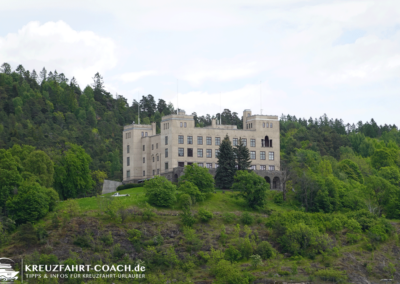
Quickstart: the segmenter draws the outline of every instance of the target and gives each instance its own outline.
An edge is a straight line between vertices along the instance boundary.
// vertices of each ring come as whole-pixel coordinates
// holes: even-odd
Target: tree
[[[380,176],[387,180],[392,184],[395,185],[399,185],[400,181],[400,173],[398,169],[396,167],[392,166],[393,167],[384,167],[380,168],[379,172],[379,176]]]
[[[232,189],[240,191],[240,195],[245,199],[248,205],[252,208],[259,208],[263,207],[266,203],[266,193],[268,188],[268,184],[266,183],[265,179],[261,177],[252,171],[251,172],[245,171],[237,171],[234,178],[235,182],[233,184]]]
[[[345,159],[340,162],[338,166],[341,171],[345,173],[348,177],[349,178],[354,180],[362,184],[364,183],[364,180],[362,175],[357,164],[352,161],[348,159]]]
[[[187,181],[193,183],[199,190],[202,194],[206,195],[214,191],[214,180],[212,176],[207,168],[201,167],[196,164],[192,164],[194,165],[189,165],[185,166],[184,173],[179,179],[182,182]],[[201,196],[196,196],[199,197]]]
[[[226,260],[230,261],[231,263],[232,264],[237,261],[241,258],[241,255],[239,251],[233,247],[231,246],[229,246],[229,248],[225,250],[224,255]]]
[[[20,64],[20,66],[19,64],[16,70],[16,71],[20,76],[24,77],[25,71],[24,67]]]
[[[239,138],[239,143],[235,147],[233,150],[235,155],[237,167],[238,170],[246,170],[250,168],[251,162],[249,150],[243,143],[241,138]]]
[[[231,143],[228,136],[226,135],[219,148],[219,152],[217,156],[218,162],[218,167],[216,172],[215,181],[217,188],[227,189],[231,188],[234,180],[234,176],[236,171],[235,164],[235,159],[234,154]]]
[[[20,167],[18,163],[11,154],[10,152],[0,148],[0,207],[4,209],[6,202],[9,198],[11,196],[12,192],[15,187],[19,186],[22,181],[22,177],[18,170]],[[1,214],[1,209],[0,212]]]
[[[36,83],[38,78],[37,74],[35,70],[33,70],[31,76],[32,80],[33,79]]]
[[[157,109],[159,113],[164,113],[165,115],[167,110],[168,112],[168,106],[165,100],[161,99],[158,100]]]
[[[387,149],[378,149],[376,150],[375,150],[371,158],[371,163],[374,168],[379,169],[382,167],[386,167],[394,165],[393,164],[392,156],[391,155]]]
[[[54,184],[57,191],[62,199],[75,198],[79,196],[83,196],[94,186],[94,182],[91,177],[89,166],[92,160],[82,147],[71,143],[67,143],[66,146],[68,150],[63,152],[58,162],[55,167],[55,175]]]
[[[191,182],[187,180],[180,182],[179,187],[179,191],[180,191],[184,194],[190,195],[189,196],[191,200],[191,204],[194,204],[199,201],[203,201],[205,198],[205,194],[204,194],[200,191],[196,185]]]
[[[10,215],[12,219],[16,221],[17,224],[22,224],[27,222],[31,222],[33,223],[46,215],[49,211],[50,198],[47,194],[46,189],[42,187],[36,183],[26,183],[18,188],[18,194],[11,199],[7,201],[6,205]]]
[[[44,83],[46,81],[47,77],[47,71],[43,66],[42,72],[41,70],[40,75],[41,83]]]
[[[50,158],[45,152],[39,150],[31,152],[24,162],[25,170],[35,175],[39,178],[41,186],[50,187],[53,185],[54,165],[53,161]]]
[[[10,64],[6,63],[3,63],[0,70],[2,73],[10,75],[11,73],[11,68]]]
[[[146,192],[146,196],[148,196],[148,200],[151,205],[162,207],[169,207],[173,205],[176,201],[175,193],[176,191],[176,186],[169,181],[163,176],[155,176],[155,177],[145,182],[144,188]]]

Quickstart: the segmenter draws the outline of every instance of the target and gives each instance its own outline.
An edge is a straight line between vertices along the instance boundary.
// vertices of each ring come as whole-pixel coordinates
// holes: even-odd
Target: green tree
[[[371,157],[371,163],[374,168],[379,169],[383,167],[388,167],[393,165],[393,159],[391,153],[386,149],[377,149]]]
[[[194,204],[199,201],[199,202],[204,200],[206,195],[201,192],[200,191],[196,185],[189,181],[185,180],[185,181],[180,182],[179,187],[178,189],[183,193],[189,195],[191,199],[191,204]]]
[[[229,248],[225,250],[224,255],[225,255],[225,259],[233,263],[237,261],[241,258],[241,254],[238,250],[231,246],[229,246]]]
[[[348,159],[345,159],[340,162],[338,168],[348,176],[348,178],[355,180],[362,184],[364,181],[363,177],[361,173],[357,164],[352,161]]]
[[[10,152],[0,148],[0,208],[4,208],[7,201],[11,195],[14,188],[20,185],[22,181],[22,177],[17,169],[21,168]],[[1,214],[1,209],[0,212]]]
[[[272,258],[276,255],[275,251],[272,246],[268,241],[263,241],[259,243],[256,250],[257,254],[261,256],[261,258],[265,260],[271,258]]]
[[[240,191],[240,195],[245,199],[248,205],[252,208],[259,208],[263,207],[266,203],[266,195],[268,187],[266,180],[255,173],[251,171],[243,170],[244,171],[237,171],[235,177],[234,176],[235,181],[233,184],[232,189]]]
[[[207,168],[201,167],[196,164],[192,164],[194,165],[189,165],[185,166],[184,170],[184,174],[179,179],[181,182],[190,182],[196,186],[203,195],[203,197],[199,196],[198,194],[193,192],[193,189],[190,190],[194,195],[197,195],[196,198],[204,199],[205,195],[209,194],[209,193],[213,192],[214,188],[214,180],[212,176]],[[189,190],[189,186],[191,184],[186,185],[183,183],[183,188]],[[192,196],[188,191],[187,193]],[[202,201],[201,199],[197,201]]]
[[[79,196],[84,196],[94,185],[90,172],[89,166],[92,160],[82,147],[71,143],[67,143],[68,150],[63,153],[55,167],[55,177],[54,184],[57,191],[62,199],[75,198]]]
[[[25,170],[35,175],[39,178],[41,186],[50,187],[53,185],[54,163],[46,153],[40,150],[38,150],[30,153],[24,162],[24,166]]]
[[[379,172],[379,176],[387,180],[392,184],[395,185],[399,185],[400,181],[400,173],[397,167],[392,166],[390,167],[384,167],[380,168]]]
[[[243,143],[241,138],[239,138],[239,143],[238,143],[233,150],[235,155],[237,167],[238,170],[247,170],[250,168],[251,162],[249,149]]]
[[[146,196],[148,196],[148,200],[151,205],[162,207],[169,207],[173,205],[176,201],[175,193],[177,187],[164,177],[162,176],[155,176],[155,177],[145,182],[144,188],[146,192]]]
[[[234,176],[236,171],[235,164],[235,159],[233,149],[230,141],[228,136],[226,136],[221,143],[217,157],[218,161],[218,167],[216,172],[215,181],[217,188],[226,189],[230,189],[234,181]]]

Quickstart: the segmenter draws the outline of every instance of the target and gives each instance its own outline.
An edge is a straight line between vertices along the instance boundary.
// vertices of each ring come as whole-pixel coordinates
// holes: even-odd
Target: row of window
[[[270,123],[266,122],[268,123],[263,123],[263,128],[273,128],[273,123]],[[247,125],[246,123],[246,129],[250,129],[254,127],[253,126],[252,123],[248,123]]]
[[[186,122],[182,123],[184,122],[180,122],[180,126],[182,129],[182,127],[186,128],[187,127],[187,123]]]
[[[169,123],[165,123],[164,122],[163,127],[164,130],[169,129]]]
[[[259,165],[259,170],[267,170],[267,166],[269,171],[275,171],[275,166],[273,165],[268,165],[270,166],[264,165]],[[206,168],[211,169],[213,168],[213,163],[197,163],[198,166],[203,167],[205,166]],[[152,170],[153,176],[157,173],[158,176],[160,173],[160,169],[156,169],[158,170]],[[182,162],[178,162],[178,167],[184,167],[186,163]],[[249,167],[252,170],[257,170],[257,166],[255,165],[253,165]],[[130,170],[127,170],[126,175],[127,178],[130,178]],[[168,170],[168,162],[166,162],[165,165],[165,170]],[[218,168],[218,164],[216,162],[214,165],[214,168]],[[189,162],[186,164],[189,165],[194,164]],[[143,171],[143,176],[145,176],[145,171]]]

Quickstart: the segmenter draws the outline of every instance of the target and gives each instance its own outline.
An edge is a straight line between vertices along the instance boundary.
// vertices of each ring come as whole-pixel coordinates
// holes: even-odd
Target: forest
[[[124,125],[140,120],[143,125],[155,122],[159,133],[161,117],[176,112],[173,104],[149,94],[129,104],[123,96],[114,96],[105,90],[102,75],[95,73],[92,86],[80,87],[75,78],[69,79],[55,71],[28,71],[21,64],[14,70],[5,62],[0,70],[0,253],[5,255],[25,258],[28,263],[119,263],[146,263],[148,278],[137,283],[165,283],[172,280],[177,283],[254,283],[275,283],[270,281],[296,281],[377,283],[382,276],[400,281],[400,252],[399,248],[400,215],[400,131],[396,125],[379,125],[373,120],[349,124],[340,119],[331,119],[325,114],[318,118],[300,118],[290,115],[280,116],[281,158],[284,186],[282,191],[272,191],[266,181],[249,170],[248,148],[240,144],[233,148],[228,136],[221,145],[218,165],[222,165],[214,181],[208,170],[195,165],[187,168],[177,184],[158,176],[142,185],[125,186],[119,189],[131,196],[117,201],[108,195],[100,196],[103,179],[122,180],[122,130]],[[212,118],[221,118],[223,124],[235,124],[240,130],[243,126],[238,113],[225,109],[222,114],[193,115],[197,127],[210,126]],[[60,282],[82,283],[71,278]],[[112,283],[108,280],[100,281],[90,283]]]

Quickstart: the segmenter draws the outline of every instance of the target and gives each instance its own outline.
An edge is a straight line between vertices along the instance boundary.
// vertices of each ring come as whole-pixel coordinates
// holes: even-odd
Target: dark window
[[[127,157],[127,166],[130,166],[130,157]]]
[[[159,169],[157,169],[157,175],[159,175]]]
[[[270,139],[270,147],[274,147],[272,145],[272,139]]]
[[[185,121],[184,125],[185,129],[187,127],[187,123]]]
[[[193,136],[187,136],[187,144],[193,144]]]
[[[270,141],[268,136],[265,136],[265,139],[262,140],[262,147],[270,147]]]
[[[212,158],[212,149],[207,149],[206,152],[206,157],[208,158]]]
[[[145,163],[145,157],[143,157],[143,163]]]
[[[270,128],[273,128],[273,124],[271,122],[270,124]]]
[[[159,161],[159,156],[157,156],[157,161]]]
[[[203,137],[202,136],[198,136],[197,139],[197,144],[199,145],[203,145]]]
[[[158,149],[158,143],[156,143],[156,149]]]
[[[183,135],[179,135],[178,138],[178,144],[183,144],[184,142],[184,136]]]
[[[165,165],[165,170],[168,170],[168,162],[166,162]]]
[[[203,149],[197,149],[197,157],[203,157]]]
[[[180,127],[183,127],[183,123],[181,121],[180,123]]]
[[[178,162],[178,167],[184,167],[184,162]]]
[[[143,145],[143,151],[145,151],[145,145]]]
[[[193,157],[193,149],[192,148],[188,148],[187,151],[187,156],[189,157]]]
[[[130,171],[129,169],[126,173],[127,178],[130,178]]]
[[[206,144],[208,145],[212,145],[212,137],[206,137]]]
[[[152,144],[152,150],[154,150],[154,144]]]
[[[256,158],[256,152],[255,151],[251,151],[250,154],[250,158],[253,160],[257,159]]]
[[[178,148],[178,156],[183,157],[184,155],[184,148]]]
[[[143,171],[143,176],[145,176],[145,171]]]
[[[165,158],[169,157],[168,156],[168,148],[166,148],[165,151]]]
[[[130,151],[130,145],[127,145],[127,153],[131,152]]]
[[[145,136],[147,137],[148,136],[148,132],[145,132]]]
[[[155,161],[154,155],[152,158],[153,162]]]
[[[168,136],[165,136],[165,145],[168,145]]]
[[[155,174],[155,170],[153,170],[153,177]]]
[[[221,142],[220,141],[220,137],[215,137],[215,145],[218,146],[219,146]]]

